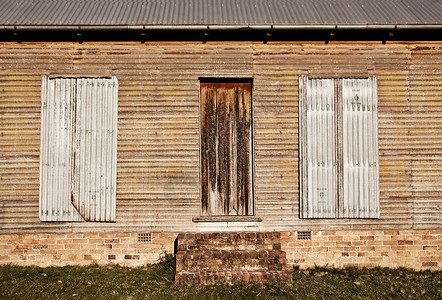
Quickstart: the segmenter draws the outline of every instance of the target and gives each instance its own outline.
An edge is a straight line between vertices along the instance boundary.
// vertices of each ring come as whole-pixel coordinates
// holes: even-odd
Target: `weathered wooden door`
[[[202,82],[200,87],[201,101],[201,161],[202,183],[202,216],[253,215],[252,163],[252,138],[251,83],[223,82],[210,83]]]

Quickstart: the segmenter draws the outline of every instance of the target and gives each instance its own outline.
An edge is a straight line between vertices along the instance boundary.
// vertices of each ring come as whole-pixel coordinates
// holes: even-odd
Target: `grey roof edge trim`
[[[22,31],[133,31],[166,30],[198,30],[202,31],[207,30],[280,30],[407,30],[418,29],[422,30],[429,29],[442,29],[442,24],[402,24],[394,25],[388,24],[384,25],[380,24],[370,24],[358,25],[360,24],[324,25],[319,25],[107,25],[87,25],[83,26],[79,25],[21,25],[17,26],[9,25],[0,25],[0,30]]]

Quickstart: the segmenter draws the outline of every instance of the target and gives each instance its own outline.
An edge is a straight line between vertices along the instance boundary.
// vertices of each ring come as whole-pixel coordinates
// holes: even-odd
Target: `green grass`
[[[97,266],[79,267],[75,266],[40,268],[38,267],[0,266],[0,299],[157,299],[317,299],[441,299],[442,292],[441,283],[442,272],[416,272],[404,269],[332,269],[318,268],[306,270],[293,270],[293,284],[281,282],[263,285],[255,284],[220,285],[204,286],[197,285],[191,286],[182,285],[178,286],[173,285],[174,269],[173,261],[168,258],[155,265],[138,268],[128,268],[116,266],[108,267]]]

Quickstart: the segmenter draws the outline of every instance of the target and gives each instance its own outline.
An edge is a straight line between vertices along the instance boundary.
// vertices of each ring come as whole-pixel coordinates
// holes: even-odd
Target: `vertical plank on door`
[[[216,87],[210,85],[205,83],[201,83],[201,164],[201,169],[202,195],[201,199],[202,209],[202,215],[210,215],[211,212],[215,210],[212,206],[211,200],[215,202],[217,198],[216,187],[217,189],[216,164],[210,163],[216,161],[216,157],[217,153],[216,148],[217,137],[216,110]]]
[[[238,215],[253,215],[253,205],[252,200],[253,196],[252,181],[252,133],[251,126],[252,122],[251,107],[251,83],[243,83],[238,91],[237,98],[236,120],[237,124],[236,128],[237,134],[237,156],[236,154],[238,164],[237,171],[237,188],[238,210]]]

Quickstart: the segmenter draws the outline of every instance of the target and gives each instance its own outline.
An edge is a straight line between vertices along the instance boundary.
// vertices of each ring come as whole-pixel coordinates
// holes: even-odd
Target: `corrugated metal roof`
[[[178,0],[0,0],[0,25],[6,26],[39,25],[187,25],[238,25],[242,26],[261,25],[428,25],[442,24],[442,0],[281,0]]]

